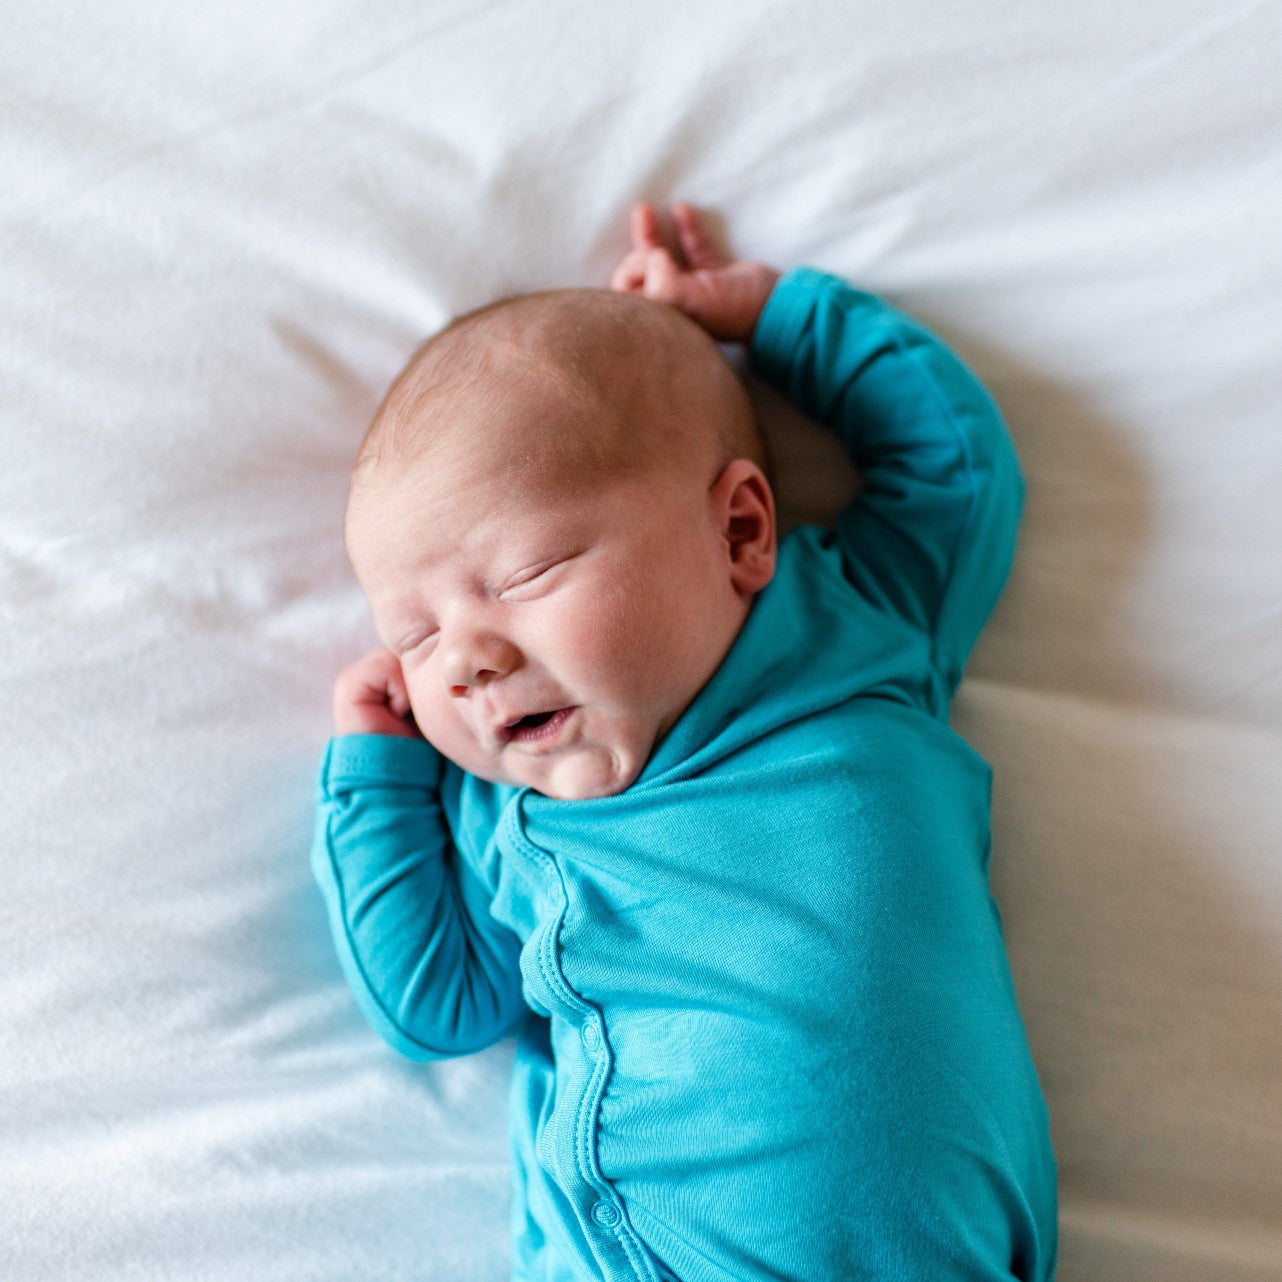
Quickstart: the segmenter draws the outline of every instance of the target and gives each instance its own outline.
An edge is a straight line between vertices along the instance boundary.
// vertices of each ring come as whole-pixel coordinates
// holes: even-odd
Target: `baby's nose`
[[[443,678],[451,694],[457,697],[465,696],[472,688],[483,686],[512,672],[520,664],[520,653],[512,643],[494,634],[477,634],[454,641],[444,655],[442,667]]]

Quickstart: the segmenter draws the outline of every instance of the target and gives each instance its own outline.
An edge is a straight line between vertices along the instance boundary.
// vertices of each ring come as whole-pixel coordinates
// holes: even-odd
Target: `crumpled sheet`
[[[975,4],[741,0],[635,6],[402,0],[106,6],[67,1],[6,11],[0,141],[0,745],[4,875],[0,904],[0,1275],[13,1282],[499,1280],[508,1272],[505,1086],[510,1048],[426,1068],[400,1062],[367,1031],[343,985],[307,869],[313,780],[335,672],[374,640],[339,541],[346,473],[367,416],[413,345],[452,314],[508,291],[606,280],[635,199],[691,199],[716,211],[737,251],[785,266],[806,260],[884,294],[943,333],[987,381],[1006,413],[1029,476],[1027,517],[1015,573],[956,703],[956,725],[996,766],[993,879],[1060,1160],[1063,1282],[1254,1282],[1282,1277],[1282,417],[1281,11],[1276,3]],[[823,441],[764,396],[789,513],[823,520],[848,484]]]

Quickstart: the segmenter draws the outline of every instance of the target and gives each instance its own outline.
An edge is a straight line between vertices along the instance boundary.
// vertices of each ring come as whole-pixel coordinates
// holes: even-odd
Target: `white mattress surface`
[[[962,351],[1005,409],[1030,490],[1018,564],[956,704],[956,725],[995,766],[993,879],[1061,1166],[1063,1282],[1257,1282],[1282,1278],[1282,227],[1282,5],[1165,0],[1047,6],[1004,0],[599,5],[584,0],[170,4],[7,4],[0,53],[0,730],[0,1277],[16,1282],[497,1280],[507,1276],[506,1048],[429,1068],[402,1063],[367,1030],[343,985],[307,865],[313,783],[335,672],[374,640],[339,540],[348,465],[380,392],[420,338],[457,312],[516,289],[605,282],[635,200],[689,199],[714,211],[740,254],[834,270],[920,316]],[[791,515],[823,519],[840,493],[824,443],[765,396]]]

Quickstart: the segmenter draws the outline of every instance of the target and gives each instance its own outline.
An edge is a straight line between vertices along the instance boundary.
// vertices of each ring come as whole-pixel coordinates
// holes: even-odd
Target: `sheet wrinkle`
[[[155,609],[167,604],[196,612],[206,619],[209,608],[217,608],[224,623],[261,617],[315,598],[331,598],[338,589],[328,586],[318,591],[308,578],[277,570],[192,563],[190,548],[166,549],[162,557],[155,556],[149,541],[129,555],[123,548],[100,550],[81,564],[65,565],[33,552],[0,554],[0,574],[17,588],[12,598],[28,605],[37,600],[50,604],[63,599],[81,615],[144,608]],[[343,594],[356,591],[348,584]]]
[[[1112,81],[1103,85],[1083,101],[1083,109],[1105,101],[1137,83],[1151,78],[1153,74],[1239,26],[1257,13],[1276,7],[1275,0],[1249,0],[1237,8],[1212,17],[1182,33],[1172,41],[1139,60]]]
[[[1239,1276],[1253,1278],[1257,1266],[1267,1270],[1258,1276],[1274,1278],[1282,1252],[1282,1230],[1256,1217],[1228,1216],[1196,1216],[1121,1209],[1116,1202],[1105,1203],[1076,1197],[1066,1192],[1061,1195],[1061,1222],[1110,1237],[1145,1243],[1162,1254],[1193,1257],[1211,1263],[1220,1263],[1252,1270]]]
[[[1211,699],[1206,705],[1209,713],[1219,710],[1239,700],[1244,696],[1278,678],[1282,678],[1282,659],[1268,666],[1262,671],[1243,681]]]
[[[995,695],[1000,699],[1003,695],[1069,706],[1090,717],[1115,723],[1127,722],[1134,725],[1137,717],[1144,722],[1176,723],[1194,730],[1224,732],[1277,745],[1282,751],[1282,729],[1263,726],[1256,722],[1212,716],[1205,711],[1176,711],[1140,701],[1131,701],[1113,697],[1101,698],[1087,694],[985,677],[967,677],[959,690],[959,715],[964,718],[970,714],[965,707],[965,695],[968,688],[982,699]],[[1055,725],[1060,718],[1052,716],[1047,721]]]
[[[1211,41],[1249,20],[1255,13],[1272,9],[1272,0],[1251,0],[1238,8],[1218,17],[1208,19],[1142,59],[1109,81],[1081,97],[1075,97],[1061,110],[1048,109],[1043,117],[1021,116],[1022,129],[1012,138],[958,165],[941,165],[933,176],[884,201],[883,207],[891,208],[905,200],[914,199],[942,188],[954,188],[963,177],[968,179],[998,166],[1003,172],[1039,172],[1043,167],[1037,164],[1021,166],[1016,159],[1039,147],[1043,147],[1047,138],[1065,134],[1067,126],[1092,115],[1143,82],[1149,81],[1169,64],[1191,54]]]
[[[64,177],[62,188],[44,196],[39,204],[24,199],[0,208],[0,216],[20,212],[30,219],[32,213],[45,214],[73,200],[84,200],[134,172],[194,150],[219,137],[243,132],[302,113],[336,95],[340,90],[362,83],[417,52],[424,42],[468,21],[462,14],[455,22],[423,24],[407,42],[403,39],[352,67],[343,69],[305,89],[226,116],[203,125],[162,135],[120,150],[83,167],[100,171],[82,176],[74,171]]]
[[[1277,394],[1282,292],[1282,80],[1276,75],[1282,3],[1093,0],[1067,14],[1048,6],[836,5],[829,0],[624,8],[569,0],[226,3],[215,17],[146,0],[111,11],[72,0],[17,10],[1,58],[12,121],[0,144],[0,349],[9,449],[0,482],[0,682],[9,879],[0,918],[0,1273],[31,1282],[395,1279],[431,1276],[494,1282],[509,1276],[506,1090],[512,1048],[423,1070],[378,1047],[343,986],[306,868],[311,788],[336,672],[377,640],[339,542],[347,468],[375,399],[415,343],[461,307],[538,284],[602,282],[627,244],[627,205],[683,197],[716,209],[731,247],[769,262],[829,266],[894,300],[946,335],[993,389],[1017,434],[1030,494],[1015,580],[953,704],[953,723],[995,767],[995,888],[1065,1171],[1062,1282],[1282,1282],[1282,1100],[1275,1083],[1282,1025],[1282,589],[1269,552],[1282,542]],[[788,424],[778,458],[789,512],[822,524],[841,504],[819,429]]]

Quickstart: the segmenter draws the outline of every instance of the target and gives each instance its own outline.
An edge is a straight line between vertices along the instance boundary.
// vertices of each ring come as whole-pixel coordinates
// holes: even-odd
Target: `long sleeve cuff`
[[[441,754],[424,740],[384,735],[357,734],[333,737],[328,744],[321,768],[321,784],[327,790],[364,786],[393,785],[419,786],[431,790],[439,785],[443,764]]]
[[[822,289],[832,287],[851,289],[844,281],[813,268],[803,266],[789,270],[777,282],[759,318],[751,340],[749,352],[752,370],[776,386],[785,384],[790,374],[799,339],[814,310],[816,296]]]

